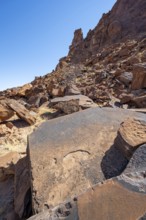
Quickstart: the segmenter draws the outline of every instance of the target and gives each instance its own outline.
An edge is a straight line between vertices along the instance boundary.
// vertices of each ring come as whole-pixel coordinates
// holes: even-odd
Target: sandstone
[[[72,47],[77,47],[79,43],[80,44],[83,40],[83,34],[81,29],[77,29],[76,31],[75,29],[74,36],[72,43]]]
[[[28,144],[31,174],[32,196],[34,213],[42,211],[48,206],[54,206],[65,200],[81,193],[91,186],[105,179],[105,177],[109,178],[120,174],[127,164],[127,160],[113,144],[117,135],[117,131],[122,121],[129,117],[138,117],[144,120],[145,115],[139,113],[135,113],[127,110],[120,110],[105,108],[92,108],[87,110],[59,118],[43,123],[29,138],[29,146]]]
[[[62,111],[67,114],[68,114],[81,110],[79,109],[84,109],[94,107],[96,107],[96,105],[91,99],[86,96],[82,95],[75,95],[73,96],[68,96],[60,97],[52,99],[50,103],[52,107],[53,107]]]
[[[48,101],[49,99],[47,94],[46,94],[41,93],[34,95],[29,98],[28,101],[28,102],[31,106],[32,107],[38,108],[44,103]]]
[[[122,73],[119,77],[119,80],[127,86],[130,86],[128,85],[132,82],[133,76],[134,75],[130,72],[126,72]]]
[[[72,84],[70,85],[68,85],[65,90],[65,95],[79,95],[81,93],[77,87],[76,85]]]
[[[136,107],[141,108],[145,108],[146,106],[146,94],[142,95],[136,96],[132,99],[132,101],[135,105]]]
[[[146,62],[146,50],[144,51],[143,52],[141,56],[141,58],[142,62]]]
[[[35,123],[36,120],[34,116],[30,114],[30,112],[22,105],[17,101],[15,100],[10,99],[7,101],[7,105],[14,111],[15,111],[18,116],[19,117],[26,121],[27,123],[31,125]]]
[[[7,121],[6,126],[10,129],[12,129],[14,125],[12,124],[14,123],[8,122]]]
[[[19,88],[17,94],[19,96],[24,96],[28,93],[26,92],[29,91],[32,87],[32,85],[30,84],[25,84],[25,85]]]
[[[146,63],[142,63],[140,64],[135,64],[133,70],[133,77],[131,89],[135,90],[138,89],[146,88]]]
[[[14,163],[15,165],[20,158],[20,155],[16,152],[10,152],[5,155],[0,157],[0,181],[7,179],[8,176],[10,175],[14,175]]]
[[[122,93],[120,96],[121,103],[123,104],[128,103],[133,100],[134,96],[135,95],[131,94]]]
[[[6,215],[7,215],[13,211],[13,207],[14,189],[14,181],[15,169],[15,165],[18,161],[20,159],[20,155],[16,152],[10,152],[0,157],[0,219],[5,219]]]
[[[8,107],[0,104],[0,122],[3,121],[5,121],[9,119],[14,115],[14,111],[12,110]]]
[[[141,145],[145,143],[146,143],[146,120],[132,119],[128,118],[130,119],[125,120],[120,126],[118,133],[118,135],[116,141],[116,145],[123,153],[128,159],[132,156],[133,152]]]
[[[146,190],[145,171],[141,172],[132,173],[128,174],[123,174],[120,176],[96,185],[89,189],[84,193],[75,198],[74,199],[60,205],[47,212],[41,213],[37,215],[30,218],[30,220],[37,220],[41,219],[46,220],[62,220],[60,219],[69,220],[76,220],[74,219],[83,220],[96,219],[103,220],[107,219],[112,220],[122,220],[120,219],[129,220],[136,220],[140,218],[145,214],[146,210],[146,198],[145,196]]]
[[[1,165],[0,172],[0,219],[14,220],[29,218],[33,207],[33,213],[42,212],[30,219],[74,219],[90,220],[88,219],[133,220],[144,219],[146,215],[145,187],[145,115],[131,111],[145,111],[146,103],[146,73],[145,69],[146,31],[146,0],[118,0],[110,12],[103,15],[98,25],[84,37],[81,29],[76,30],[67,56],[60,59],[56,69],[47,75],[35,78],[33,82],[20,87],[10,89],[0,92],[0,161]],[[49,120],[43,124],[29,137],[28,150],[29,162],[27,157],[21,158],[18,162],[12,155],[12,151],[17,151],[25,154],[27,143],[27,135],[44,120]],[[44,102],[47,107],[42,114],[43,119],[34,115],[26,109],[33,109],[40,114],[40,107]],[[111,106],[116,109],[103,108],[94,108],[83,111],[79,110],[96,106]],[[140,109],[122,110],[118,107],[135,108],[142,108]],[[51,103],[55,109],[48,109],[48,99]],[[74,114],[61,117],[57,119],[50,120],[54,117],[58,117],[70,113]],[[9,158],[10,163],[2,163],[5,157]],[[55,103],[53,97],[59,97]],[[85,95],[84,99],[80,94]],[[7,154],[10,150],[11,155]],[[32,126],[28,126],[26,122]]]

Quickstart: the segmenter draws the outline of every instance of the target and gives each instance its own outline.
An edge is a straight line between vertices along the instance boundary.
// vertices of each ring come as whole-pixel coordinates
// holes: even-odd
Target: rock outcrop
[[[107,45],[120,42],[129,39],[135,39],[140,36],[144,35],[146,32],[146,25],[145,27],[146,21],[145,12],[146,8],[146,4],[144,0],[139,0],[135,2],[132,1],[134,0],[118,0],[114,6],[111,11],[106,14],[105,13],[99,22],[99,23],[95,28],[94,30],[90,30],[87,35],[87,36],[83,41],[82,37],[81,30],[79,30],[75,31],[74,35],[74,39],[70,48],[69,55],[71,59],[75,62],[80,62],[80,60],[86,59],[93,55],[99,51],[99,49],[105,47],[103,46]],[[78,38],[78,43],[77,41]]]
[[[14,111],[15,111],[18,116],[19,117],[25,120],[28,124],[32,125],[34,124],[36,119],[35,118],[34,116],[30,114],[30,113],[25,107],[15,100],[14,100],[11,99],[7,101],[7,105]]]
[[[91,186],[107,178],[115,176],[121,173],[124,169],[128,162],[124,155],[120,154],[115,145],[114,147],[114,142],[117,135],[117,131],[121,122],[129,117],[137,117],[142,119],[140,120],[145,120],[145,115],[138,113],[136,113],[126,110],[91,108],[91,109],[69,115],[43,123],[29,138],[28,148],[31,172],[32,196],[33,211],[35,213],[46,210],[49,207],[54,206],[65,200],[81,193]]]
[[[37,220],[41,219],[46,220],[62,220],[60,219],[69,220],[74,220],[76,219],[81,220],[96,219],[102,220],[109,219],[113,220],[122,219],[128,220],[130,219],[134,220],[141,219],[145,219],[146,207],[145,195],[146,193],[146,186],[145,175],[146,177],[145,168],[146,163],[145,157],[146,149],[146,145],[142,145],[136,150],[131,159],[127,167],[121,175],[115,178],[110,179],[93,186],[84,193],[65,202],[60,204],[54,208],[50,210],[42,212],[41,213],[31,217],[30,220]]]
[[[146,121],[142,121],[138,119],[129,119],[127,120],[121,124],[120,129],[119,127],[118,135],[116,139],[116,144],[119,150],[120,149],[122,151],[125,156],[125,157],[130,158],[133,154],[134,151],[141,145],[145,143],[146,143]]]
[[[71,113],[79,111],[79,110],[93,107],[97,107],[97,106],[91,99],[86,96],[82,95],[76,95],[72,96],[68,96],[60,97],[52,99],[50,103],[51,107],[55,108],[67,114],[71,114]]]
[[[145,185],[145,172],[140,172],[138,173],[124,174],[118,177],[104,182],[94,186],[87,191],[83,194],[67,202],[56,207],[50,211],[42,213],[30,218],[30,220],[37,220],[41,219],[46,220],[62,220],[60,219],[69,220],[76,220],[74,219],[83,220],[87,220],[92,219],[103,220],[107,219],[114,220],[122,220],[120,219],[130,220],[128,219],[136,220],[140,218],[145,214],[146,210],[146,201],[145,192],[146,194]],[[140,179],[138,182],[138,177]]]
[[[146,88],[146,63],[142,63],[140,64],[134,65],[133,72],[133,79],[131,88],[134,90],[138,89],[142,89]]]
[[[103,220],[107,219],[116,220],[132,220],[145,219],[146,213],[145,153],[146,133],[146,116],[135,111],[146,112],[146,4],[146,0],[118,0],[110,12],[103,15],[98,25],[84,37],[81,29],[76,30],[67,56],[61,59],[53,72],[41,77],[36,77],[34,81],[21,87],[13,88],[0,92],[0,219],[15,220],[27,219],[33,214],[39,213],[29,219],[55,220],[60,219],[73,220],[77,219],[82,220],[96,219]],[[27,144],[27,136],[35,129],[37,129],[29,136]],[[83,111],[79,111],[89,107],[90,109]],[[40,125],[44,120],[48,121]],[[28,152],[25,151],[28,144]],[[113,107],[111,109],[102,107]],[[72,114],[66,116],[63,114]]]

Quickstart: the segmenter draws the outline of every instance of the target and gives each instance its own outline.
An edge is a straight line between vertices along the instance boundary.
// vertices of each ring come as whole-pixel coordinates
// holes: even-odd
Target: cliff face
[[[146,33],[146,2],[143,0],[133,1],[135,0],[118,0],[112,9],[112,10],[105,14],[103,16],[99,22],[95,29],[89,31],[86,38],[84,39],[81,37],[82,33],[81,29],[77,30],[74,34],[74,38],[71,46],[70,45],[69,57],[70,55],[72,61],[77,63],[78,62],[82,61],[87,58],[96,53],[100,50],[107,45],[120,42],[129,39],[136,39],[142,36]]]

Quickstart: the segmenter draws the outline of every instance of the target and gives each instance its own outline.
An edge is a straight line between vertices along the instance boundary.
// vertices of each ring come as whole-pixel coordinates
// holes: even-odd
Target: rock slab
[[[40,212],[58,204],[65,200],[80,194],[92,186],[105,179],[104,171],[106,168],[111,166],[116,175],[121,173],[125,167],[125,163],[117,173],[116,161],[113,163],[115,156],[114,151],[110,152],[115,140],[120,124],[129,117],[135,117],[144,120],[145,116],[144,114],[137,113],[126,110],[119,110],[107,108],[92,108],[87,110],[76,113],[52,120],[44,123],[33,133],[28,137],[28,148],[31,174],[32,196],[33,209],[34,213]],[[103,160],[105,153],[110,155],[108,160],[106,158],[103,164]],[[110,177],[114,176],[113,173]],[[111,160],[113,164],[111,165]]]

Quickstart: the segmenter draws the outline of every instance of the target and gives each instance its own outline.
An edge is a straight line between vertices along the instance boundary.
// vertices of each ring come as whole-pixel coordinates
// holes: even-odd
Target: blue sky
[[[111,9],[116,0],[0,0],[0,90],[17,86],[19,86],[32,81],[35,76],[45,75],[53,70],[57,64],[59,59],[64,56],[67,55],[69,46],[71,43],[75,29],[82,28],[85,37],[89,30],[94,28],[103,14]]]

